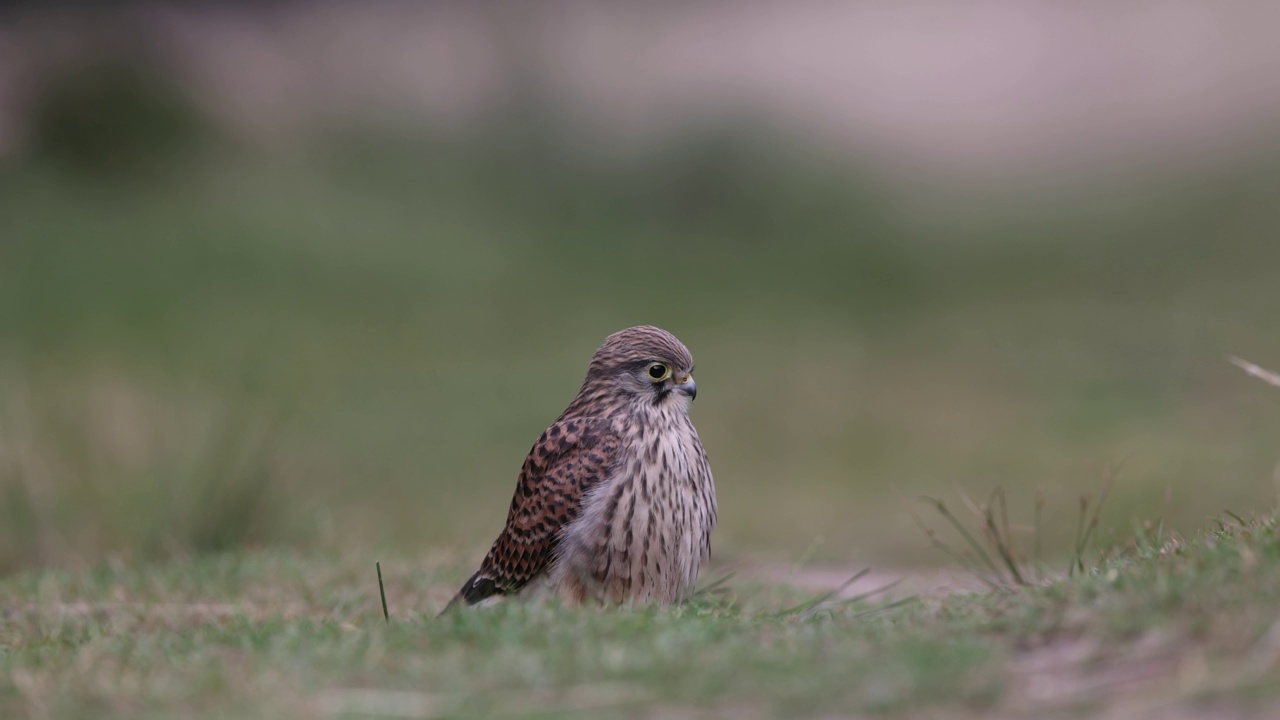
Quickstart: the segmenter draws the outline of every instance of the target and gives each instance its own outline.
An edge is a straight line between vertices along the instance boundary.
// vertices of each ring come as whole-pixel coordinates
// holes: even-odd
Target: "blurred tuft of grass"
[[[225,393],[218,397],[172,387],[143,386],[121,376],[102,373],[84,378],[35,372],[25,374],[26,382],[7,387],[0,419],[0,493],[4,498],[5,531],[0,534],[0,572],[28,565],[64,564],[124,556],[140,559],[220,551],[282,539],[289,461],[275,440],[282,421],[276,414],[257,408],[248,394]]]
[[[0,527],[0,561],[5,567],[125,554],[183,553],[253,543],[478,550],[496,533],[524,452],[576,391],[590,353],[609,331],[652,322],[676,332],[697,355],[701,395],[693,411],[717,474],[722,512],[716,552],[795,556],[821,536],[822,555],[858,563],[937,561],[890,489],[937,495],[952,487],[1005,487],[1010,505],[1030,509],[1036,487],[1046,493],[1045,548],[1070,547],[1075,497],[1117,459],[1130,457],[1098,530],[1103,546],[1135,516],[1185,528],[1226,507],[1253,508],[1274,502],[1280,396],[1225,362],[1234,353],[1271,366],[1280,355],[1280,246],[1272,241],[1279,174],[1271,164],[1139,188],[1102,188],[1066,203],[1018,206],[1003,196],[941,224],[919,222],[928,198],[903,194],[814,150],[760,132],[712,129],[643,156],[608,155],[537,123],[442,139],[339,132],[296,152],[265,157],[233,152],[170,160],[170,172],[121,180],[36,159],[0,172],[0,461],[7,519]]]

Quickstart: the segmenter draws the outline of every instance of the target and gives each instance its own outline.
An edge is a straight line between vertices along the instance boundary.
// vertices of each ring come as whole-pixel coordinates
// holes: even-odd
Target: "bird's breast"
[[[589,494],[581,517],[565,530],[559,574],[571,584],[581,581],[586,594],[617,602],[636,601],[678,602],[692,593],[701,565],[709,554],[710,533],[715,524],[716,510],[714,486],[706,454],[688,416],[664,417],[657,413],[622,430],[624,441],[608,478]]]

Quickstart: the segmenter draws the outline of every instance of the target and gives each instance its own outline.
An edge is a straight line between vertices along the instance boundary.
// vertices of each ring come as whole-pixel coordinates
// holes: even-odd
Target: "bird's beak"
[[[689,376],[685,376],[683,379],[677,378],[678,382],[676,389],[689,396],[691,400],[696,399],[697,391],[696,383],[691,375]]]

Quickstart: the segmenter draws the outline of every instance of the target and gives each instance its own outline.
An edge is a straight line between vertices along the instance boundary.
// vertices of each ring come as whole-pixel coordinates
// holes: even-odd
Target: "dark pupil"
[[[664,366],[659,364],[650,365],[648,372],[651,378],[656,379],[662,378],[665,374],[666,370]]]

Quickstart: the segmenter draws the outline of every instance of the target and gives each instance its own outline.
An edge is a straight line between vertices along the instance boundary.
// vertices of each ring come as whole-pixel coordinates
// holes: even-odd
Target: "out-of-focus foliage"
[[[139,47],[132,47],[127,51],[96,53],[58,65],[39,81],[28,119],[30,151],[38,162],[59,166],[68,172],[102,174],[118,178],[159,172],[211,136],[212,128],[176,78],[170,75],[161,58]]]

